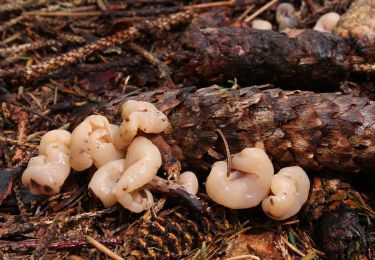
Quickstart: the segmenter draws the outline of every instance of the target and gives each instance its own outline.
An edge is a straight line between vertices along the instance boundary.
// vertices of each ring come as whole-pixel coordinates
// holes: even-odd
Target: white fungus
[[[330,12],[321,16],[318,20],[313,29],[317,31],[326,32],[331,33],[339,20],[340,19],[340,15],[334,12]]]
[[[148,102],[129,100],[123,104],[122,109],[122,116],[123,120],[124,120],[120,126],[119,136],[115,136],[115,143],[117,148],[122,149],[128,146],[134,138],[139,130],[145,133],[161,133],[166,129],[169,124],[167,117],[152,104]]]
[[[310,183],[309,179],[307,175],[301,167],[297,166],[287,167],[280,170],[277,174],[273,176],[271,184],[271,192],[275,195],[272,195],[263,200],[262,207],[265,213],[271,218],[277,220],[283,220],[288,218],[296,214],[300,210],[302,206],[307,200],[310,187]]]
[[[27,167],[22,176],[22,182],[24,186],[28,188],[32,194],[53,195],[59,193],[61,188],[70,172],[70,160],[69,155],[70,151],[71,135],[68,131],[62,130],[53,130],[48,132],[42,137],[39,148],[39,155],[30,159]]]
[[[272,24],[269,22],[265,20],[260,19],[256,19],[252,21],[252,27],[253,29],[266,30],[272,30]]]
[[[207,193],[210,198],[217,203],[232,209],[238,209],[254,207],[260,203],[269,193],[272,178],[274,171],[272,163],[267,155],[262,149],[254,148],[247,148],[238,153],[233,155],[232,160],[232,170],[228,178],[227,173],[227,163],[224,161],[220,161],[213,164],[211,171],[207,179],[206,186]]]
[[[125,161],[125,171],[117,183],[113,188],[112,191],[116,196],[118,202],[123,206],[133,212],[139,212],[150,208],[153,202],[151,191],[142,187],[151,181],[155,176],[162,163],[160,151],[158,149],[151,141],[144,137],[136,137],[128,148]]]
[[[199,185],[198,179],[194,173],[190,171],[187,171],[179,175],[178,181],[177,181],[181,186],[184,189],[189,193],[193,195],[196,195],[198,191]]]
[[[116,191],[116,197],[118,202],[124,207],[130,211],[135,213],[139,213],[145,210],[147,210],[151,208],[154,202],[152,193],[146,188],[141,188],[130,192],[120,191]]]
[[[106,117],[99,115],[93,115],[88,117],[72,131],[71,158],[71,164],[72,168],[78,171],[82,171],[88,168],[93,164],[98,168],[110,161],[120,159],[124,157],[124,153],[116,148],[113,143],[113,130],[117,129],[115,125],[110,125]]]
[[[279,31],[281,31],[288,28],[296,28],[298,24],[298,18],[296,14],[294,6],[289,3],[282,3],[278,5],[276,12],[276,20],[279,25]]]
[[[106,208],[114,206],[117,202],[116,194],[112,193],[112,189],[116,184],[125,171],[125,159],[118,159],[120,160],[115,160],[107,163],[99,168],[94,174],[88,186],[98,199],[100,199],[103,204]]]

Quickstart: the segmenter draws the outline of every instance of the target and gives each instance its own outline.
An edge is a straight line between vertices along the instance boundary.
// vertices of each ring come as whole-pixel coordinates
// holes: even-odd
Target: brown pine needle
[[[284,243],[293,251],[302,257],[303,257],[306,255],[304,254],[297,248],[289,242],[286,238],[281,235],[282,236],[280,236]]]
[[[227,177],[231,176],[230,175],[232,166],[231,155],[228,143],[223,133],[220,129],[217,129],[217,131],[222,139],[223,141],[226,153],[227,161]]]
[[[246,255],[236,256],[225,259],[228,260],[237,260],[248,259],[255,260],[259,260],[261,259],[257,256],[249,254]]]
[[[28,143],[21,141],[9,138],[1,136],[0,137],[0,141],[21,146],[24,146],[37,149],[38,145],[34,144]]]
[[[208,3],[196,4],[194,5],[184,6],[185,9],[192,9],[209,8],[214,7],[229,6],[233,5],[236,1],[237,0],[232,0],[228,1],[223,1]]]
[[[95,247],[100,251],[107,255],[109,257],[116,260],[121,260],[125,259],[121,257],[111,250],[104,245],[99,242],[92,237],[88,235],[84,237],[88,244],[89,243]]]
[[[355,72],[370,74],[375,74],[375,63],[373,64],[355,64],[353,69],[354,69]]]
[[[255,12],[250,16],[248,17],[243,21],[248,22],[250,22],[251,21],[259,15],[265,11],[273,5],[279,1],[277,0],[273,0],[269,2],[263,6]]]
[[[103,13],[95,11],[93,12],[26,12],[25,11],[24,16],[47,16],[64,17],[64,16],[75,17],[94,16],[98,16],[102,14]]]

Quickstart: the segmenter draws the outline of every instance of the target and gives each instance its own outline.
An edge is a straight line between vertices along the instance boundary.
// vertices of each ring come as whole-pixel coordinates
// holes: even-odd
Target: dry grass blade
[[[278,0],[273,0],[269,2],[263,6],[255,12],[250,16],[248,17],[243,21],[248,22],[250,22],[251,21],[259,15],[278,2]]]
[[[57,235],[61,232],[61,230],[64,226],[66,219],[66,214],[62,213],[63,214],[58,214],[54,219],[52,223],[48,228],[47,232],[41,240],[38,247],[35,249],[33,253],[31,258],[37,260],[35,259],[40,259],[45,253],[48,249],[48,248],[55,239]]]
[[[193,9],[208,8],[217,7],[226,6],[230,6],[236,3],[236,0],[232,0],[228,1],[220,1],[211,3],[207,3],[197,4],[183,7],[186,9]]]
[[[109,257],[116,260],[122,260],[125,259],[121,257],[111,250],[104,245],[99,242],[92,237],[90,236],[86,236],[85,238],[88,243],[89,243],[105,254]]]
[[[375,74],[375,64],[355,64],[353,70],[356,72],[370,74]]]
[[[0,135],[0,140],[1,142],[5,142],[11,144],[13,144],[21,146],[25,146],[33,149],[37,149],[38,147],[38,145],[25,142],[9,138],[1,136]]]
[[[306,256],[304,255],[306,254],[304,254],[297,248],[288,241],[284,236],[280,236],[283,242],[293,251],[302,257]]]
[[[162,17],[152,21],[146,21],[140,25],[131,27],[126,30],[118,32],[115,34],[98,40],[82,47],[48,60],[37,65],[26,68],[26,79],[28,80],[35,79],[57,70],[76,63],[80,60],[85,60],[94,53],[97,52],[103,51],[109,48],[137,38],[141,36],[144,30],[158,29],[159,30],[168,30],[178,24],[189,21],[193,17],[194,13],[191,11],[186,11],[166,16],[168,17]]]
[[[259,260],[261,259],[257,256],[249,254],[245,255],[244,255],[232,257],[225,259],[228,260],[244,260],[242,259],[251,260]]]
[[[229,177],[231,172],[232,164],[231,159],[231,155],[228,143],[223,133],[220,129],[217,129],[217,131],[222,139],[224,144],[226,153],[227,167],[227,177]]]

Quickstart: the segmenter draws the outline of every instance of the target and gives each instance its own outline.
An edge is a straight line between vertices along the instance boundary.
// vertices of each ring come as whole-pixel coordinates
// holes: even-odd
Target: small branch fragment
[[[181,169],[181,165],[178,159],[174,154],[171,147],[170,146],[164,139],[161,135],[145,135],[160,151],[162,159],[162,165],[163,169],[167,172],[168,176],[177,179],[180,173]]]
[[[273,31],[266,31],[243,28],[226,27],[197,29],[193,27],[185,33],[182,39],[181,49],[177,52],[186,54],[184,59],[176,59],[176,70],[173,79],[177,82],[188,79],[194,84],[218,84],[234,78],[238,79],[240,85],[262,84],[276,82],[288,88],[295,87],[336,87],[352,70],[353,64],[362,62],[352,55],[352,50],[346,41],[336,36],[311,30],[304,30],[290,37],[286,34]]]
[[[168,66],[157,58],[155,55],[138,45],[133,42],[132,42],[128,44],[131,49],[140,54],[144,57],[153,65],[158,68],[160,78],[162,78],[165,82],[168,88],[176,88],[176,86],[173,82],[170,75],[170,70]]]
[[[217,131],[222,139],[223,141],[226,153],[227,167],[227,177],[229,177],[231,172],[232,164],[231,159],[231,155],[228,143],[224,135],[220,129],[217,129]]]
[[[13,187],[13,191],[14,191],[17,203],[20,213],[21,220],[24,222],[25,222],[28,220],[27,211],[24,203],[21,197],[20,190],[20,183],[17,181],[16,180]]]
[[[266,4],[256,11],[250,16],[246,18],[245,17],[245,22],[249,22],[251,21],[259,15],[265,11],[278,2],[278,0],[272,0]]]
[[[203,201],[199,200],[199,198],[189,193],[182,188],[177,184],[174,182],[168,181],[159,177],[156,176],[151,182],[147,184],[147,186],[151,191],[160,192],[168,196],[177,198],[184,201],[188,205],[193,209],[198,212],[203,213],[206,211],[205,206]]]
[[[34,251],[32,255],[32,259],[36,259],[34,260],[40,259],[49,247],[51,243],[55,240],[56,236],[59,235],[65,223],[66,214],[58,214],[55,218],[52,223],[47,230],[47,231],[43,238],[40,242],[39,245]]]
[[[5,142],[11,144],[13,144],[21,146],[25,146],[32,149],[37,149],[38,145],[25,142],[1,136],[0,135],[0,140],[1,142]]]
[[[87,236],[85,237],[86,241],[111,258],[117,260],[123,260],[123,258],[118,255],[111,250],[107,247],[96,240],[92,237],[91,236]]]
[[[40,64],[31,66],[26,69],[26,79],[29,80],[41,77],[49,73],[76,63],[80,60],[85,60],[95,52],[103,51],[109,48],[137,38],[143,33],[141,31],[155,29],[164,30],[168,30],[172,27],[180,23],[186,22],[190,20],[194,13],[190,11],[186,11],[157,19],[153,21],[147,21],[138,26],[134,26],[124,31],[121,31],[111,36],[106,37],[77,49],[71,51],[55,58],[45,61]]]

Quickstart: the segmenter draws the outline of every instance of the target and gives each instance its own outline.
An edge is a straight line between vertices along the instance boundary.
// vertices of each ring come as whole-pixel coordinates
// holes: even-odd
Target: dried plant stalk
[[[6,57],[7,55],[17,53],[33,50],[34,50],[49,46],[55,46],[60,44],[58,41],[54,40],[47,40],[45,41],[41,41],[30,43],[23,44],[5,48],[0,48],[0,56]]]
[[[153,21],[146,21],[140,25],[134,26],[110,36],[103,38],[79,48],[41,63],[37,65],[31,66],[26,69],[26,79],[28,80],[37,78],[59,69],[63,68],[76,63],[81,60],[85,60],[86,59],[95,52],[103,51],[109,48],[137,38],[142,34],[142,31],[154,29],[163,30],[167,30],[176,25],[190,20],[194,13],[190,11],[186,11],[159,18]]]

